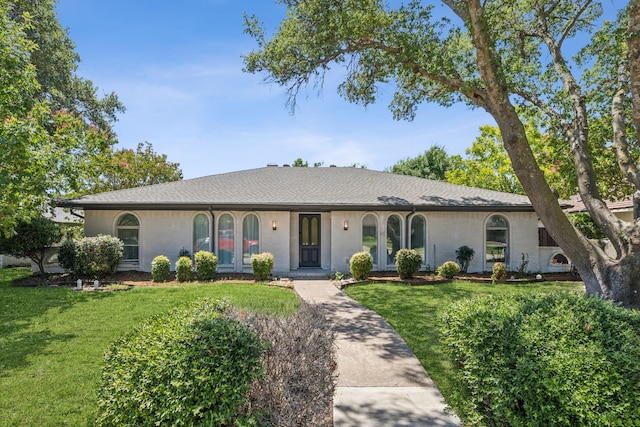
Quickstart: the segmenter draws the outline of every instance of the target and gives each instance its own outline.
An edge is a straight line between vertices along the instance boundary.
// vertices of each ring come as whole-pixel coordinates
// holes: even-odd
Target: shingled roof
[[[318,168],[269,166],[261,168],[207,176],[199,178],[90,195],[59,202],[59,206],[88,209],[164,209],[175,210],[200,209],[305,210],[324,211],[331,210],[407,210],[428,211],[440,210],[485,211],[534,211],[528,198],[524,196],[456,185],[443,182],[352,167],[324,167]]]

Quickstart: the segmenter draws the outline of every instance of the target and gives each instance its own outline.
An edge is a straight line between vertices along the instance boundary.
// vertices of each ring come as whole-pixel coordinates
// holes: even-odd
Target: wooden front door
[[[321,246],[320,241],[321,231],[321,215],[317,214],[301,214],[299,217],[299,267],[320,267],[320,262]]]

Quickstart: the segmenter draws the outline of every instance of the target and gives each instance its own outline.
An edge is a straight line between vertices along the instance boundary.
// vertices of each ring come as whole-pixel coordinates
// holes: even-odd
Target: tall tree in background
[[[75,46],[68,33],[59,23],[55,11],[57,0],[10,0],[8,8],[8,18],[15,22],[21,22],[26,13],[29,18],[29,25],[24,28],[24,36],[33,43],[36,48],[31,51],[30,61],[35,67],[36,79],[39,85],[35,95],[40,98],[47,100],[52,110],[62,110],[71,111],[80,116],[88,123],[92,123],[101,130],[109,130],[118,113],[124,112],[124,107],[115,93],[111,92],[101,98],[97,98],[97,89],[91,81],[76,75],[80,58],[75,51]]]
[[[95,160],[95,164],[93,169],[100,172],[99,176],[93,178],[82,193],[96,193],[182,180],[183,176],[179,164],[167,161],[167,155],[155,153],[151,144],[147,142],[138,144],[136,150],[123,148],[115,151],[109,150]]]
[[[422,154],[414,158],[408,158],[400,161],[384,171],[392,173],[420,177],[433,180],[447,181],[447,173],[451,167],[451,161],[444,147],[438,145],[434,145]]]
[[[17,224],[38,216],[53,198],[79,190],[87,182],[90,162],[116,142],[110,128],[115,112],[122,109],[114,94],[102,100],[97,100],[92,83],[75,76],[78,58],[66,33],[59,25],[53,11],[54,1],[34,1],[21,0],[12,2],[0,1],[0,146],[0,232],[7,236],[11,235]]]
[[[348,74],[338,90],[347,100],[365,105],[375,102],[378,84],[395,83],[396,90],[391,108],[396,119],[413,119],[420,102],[434,102],[444,106],[459,102],[487,110],[496,121],[516,175],[543,223],[577,268],[590,295],[602,295],[629,305],[640,304],[640,224],[620,221],[607,207],[598,189],[593,160],[593,150],[603,149],[590,143],[593,117],[609,118],[607,125],[616,159],[630,186],[637,191],[640,187],[640,168],[635,155],[640,124],[640,0],[632,0],[615,22],[600,23],[602,4],[591,0],[513,0],[443,0],[450,13],[445,19],[433,13],[435,6],[416,0],[392,10],[383,0],[282,0],[288,9],[287,16],[271,39],[267,39],[257,17],[246,17],[246,31],[256,39],[260,50],[245,56],[245,70],[266,73],[267,80],[286,87],[292,107],[300,90],[308,84],[319,84],[332,65],[344,65]],[[589,212],[615,248],[616,254],[611,257],[576,230],[563,212],[533,153],[525,127],[526,117],[538,117],[545,127],[541,132],[553,136],[573,160],[578,191]],[[570,40],[572,53],[581,48],[576,58],[567,53],[566,46]]]
[[[465,159],[458,155],[451,158],[452,167],[447,173],[447,181],[455,184],[519,194],[525,194],[514,172],[508,155],[502,144],[499,129],[491,126],[482,126],[480,135],[466,151]]]

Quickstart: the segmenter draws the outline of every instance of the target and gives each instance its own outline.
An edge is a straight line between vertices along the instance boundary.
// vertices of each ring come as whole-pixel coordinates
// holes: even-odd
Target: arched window
[[[253,214],[248,214],[243,221],[243,264],[247,265],[251,264],[251,255],[259,253],[259,222],[257,216]]]
[[[373,258],[373,262],[374,266],[377,265],[378,258],[377,255],[377,222],[376,218],[372,215],[368,215],[364,217],[362,225],[362,243],[363,251],[369,252]]]
[[[401,247],[402,243],[402,231],[401,220],[398,215],[391,215],[387,220],[386,236],[387,266],[395,266],[395,256],[397,252]]]
[[[410,240],[410,248],[420,254],[424,265],[427,261],[426,256],[427,258],[426,233],[426,222],[424,217],[420,215],[411,217]]]
[[[550,263],[552,265],[568,265],[569,261],[565,254],[561,253],[557,253],[551,258]]]
[[[139,261],[139,219],[131,213],[122,215],[118,220],[116,227],[116,236],[123,241],[124,246],[123,251],[123,261]]]
[[[197,253],[197,252],[202,250],[207,251],[211,251],[210,240],[210,234],[209,217],[205,214],[200,214],[195,215],[193,223],[193,254]]]
[[[235,251],[234,236],[234,218],[229,214],[224,214],[220,216],[218,224],[218,256],[220,265],[230,265],[234,264],[234,255]]]
[[[509,256],[508,245],[508,238],[509,232],[507,220],[502,216],[498,215],[494,215],[489,218],[486,227],[486,261],[489,263],[499,262],[508,263]]]

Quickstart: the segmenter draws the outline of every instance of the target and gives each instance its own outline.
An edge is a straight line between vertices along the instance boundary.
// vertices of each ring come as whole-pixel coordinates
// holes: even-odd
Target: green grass
[[[101,373],[103,352],[110,343],[137,324],[155,314],[200,297],[228,297],[237,309],[280,315],[291,315],[299,306],[297,298],[290,290],[259,285],[231,284],[185,284],[178,287],[154,288],[137,288],[127,291],[108,292],[74,291],[67,287],[53,288],[12,287],[10,281],[31,274],[29,269],[0,269],[0,426],[75,426],[92,425],[95,415],[97,384]]]
[[[439,323],[440,312],[454,301],[489,294],[524,293],[537,293],[558,291],[577,292],[584,292],[582,282],[556,282],[517,284],[483,284],[464,282],[452,282],[443,284],[424,286],[410,286],[402,284],[365,284],[348,287],[344,291],[352,298],[375,311],[388,321],[407,343],[425,368],[446,399],[453,396],[460,388],[455,382],[453,375],[454,366],[446,357],[440,342]]]

